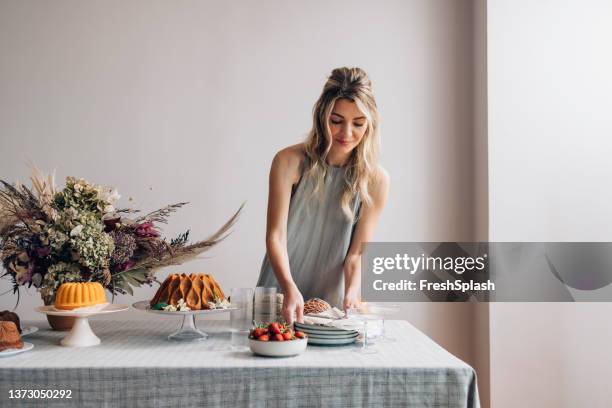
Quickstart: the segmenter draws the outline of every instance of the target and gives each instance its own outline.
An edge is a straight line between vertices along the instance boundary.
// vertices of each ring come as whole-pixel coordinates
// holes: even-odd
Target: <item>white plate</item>
[[[7,349],[1,352],[0,353],[0,357],[7,357],[15,355],[24,352],[28,351],[34,348],[34,344],[27,342],[23,342],[24,346],[20,349]]]
[[[355,342],[358,336],[357,336],[347,339],[324,339],[320,338],[308,337],[308,344],[317,345],[331,345],[329,346],[346,345],[351,344]]]
[[[30,335],[38,331],[39,329],[38,327],[34,326],[28,326],[26,327],[22,327],[22,331],[21,335],[22,337],[25,336]]]
[[[318,324],[311,324],[294,322],[296,327],[300,327],[306,329],[320,330],[331,331],[347,331],[344,329],[333,326],[325,326]],[[340,319],[338,320],[342,320],[344,319]]]
[[[353,335],[358,333],[359,332],[353,330],[331,331],[316,330],[297,327],[296,326],[296,330],[298,330],[310,335],[327,336],[336,336],[343,337]]]
[[[295,327],[300,329],[300,331],[323,331],[327,333],[342,334],[350,333],[351,332],[355,332],[355,330],[351,330],[330,326],[315,325],[300,323],[295,322]]]
[[[82,317],[86,317],[94,315],[104,314],[111,313],[128,310],[129,307],[126,305],[112,304],[108,304],[105,308],[95,311],[78,311],[72,310],[60,311],[56,310],[53,306],[41,306],[34,309],[37,311],[48,315],[59,316]]]
[[[307,339],[298,339],[286,341],[262,341],[253,339],[249,339],[249,345],[252,352],[258,355],[273,357],[286,357],[298,355],[306,349],[307,345]]]
[[[343,335],[326,335],[310,333],[306,333],[309,339],[310,338],[322,339],[337,340],[343,340],[356,338],[356,337],[360,334],[356,332],[351,334]]]
[[[157,310],[151,309],[149,301],[140,301],[133,304],[132,305],[135,309],[157,314],[170,315],[179,315],[183,316],[193,314],[205,314],[214,314],[228,312],[226,311],[239,310],[235,306],[234,308],[216,309],[193,310],[187,311],[177,311],[173,312],[171,311]]]

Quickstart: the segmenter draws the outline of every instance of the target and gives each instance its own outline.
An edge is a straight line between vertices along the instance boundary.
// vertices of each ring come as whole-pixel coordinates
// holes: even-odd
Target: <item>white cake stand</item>
[[[196,315],[209,315],[229,312],[235,310],[239,310],[236,307],[203,310],[180,311],[170,312],[172,311],[157,310],[151,309],[149,301],[141,301],[135,303],[132,305],[135,309],[151,313],[166,315],[181,316],[183,317],[181,327],[176,331],[168,336],[168,340],[179,341],[201,341],[206,339],[210,336],[208,334],[198,329],[195,321]]]
[[[88,317],[97,315],[113,313],[128,310],[128,305],[109,304],[101,310],[93,311],[58,311],[52,306],[41,306],[34,309],[37,311],[49,315],[71,317],[75,317],[75,321],[71,330],[60,342],[61,346],[74,347],[86,347],[98,345],[102,342],[92,331],[88,321]]]

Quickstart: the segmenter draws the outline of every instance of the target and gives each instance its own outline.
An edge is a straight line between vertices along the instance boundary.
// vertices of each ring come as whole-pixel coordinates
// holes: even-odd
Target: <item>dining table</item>
[[[264,357],[253,354],[245,343],[233,341],[228,320],[198,320],[198,326],[209,334],[208,339],[197,342],[169,341],[167,335],[176,330],[181,320],[165,317],[158,319],[111,320],[91,318],[90,325],[102,342],[98,346],[77,348],[60,346],[60,340],[66,333],[51,330],[46,321],[26,321],[22,326],[36,326],[40,330],[22,339],[34,345],[31,350],[0,359],[0,407],[317,407],[402,407],[477,408],[479,403],[476,373],[472,367],[446,350],[406,320],[386,320],[385,335],[395,341],[369,341],[368,352],[361,352],[362,343],[340,346],[309,346],[298,356],[280,358]]]

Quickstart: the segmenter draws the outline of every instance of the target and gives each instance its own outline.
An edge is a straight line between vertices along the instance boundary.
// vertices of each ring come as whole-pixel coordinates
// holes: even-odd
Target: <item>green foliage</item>
[[[141,285],[150,281],[149,275],[150,271],[146,269],[133,269],[114,274],[112,275],[111,282],[111,289],[113,292],[134,294],[132,287],[140,287]]]
[[[151,307],[152,310],[163,310],[166,306],[167,308],[168,304],[163,302],[161,302],[156,304]]]

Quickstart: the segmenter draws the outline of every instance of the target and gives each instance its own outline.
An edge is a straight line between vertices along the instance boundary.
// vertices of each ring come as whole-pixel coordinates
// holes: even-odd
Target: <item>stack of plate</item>
[[[347,345],[355,342],[358,336],[358,332],[354,330],[346,330],[333,327],[318,325],[299,323],[295,322],[295,329],[306,333],[308,337],[308,344],[319,345],[327,345],[331,346],[340,345]]]

